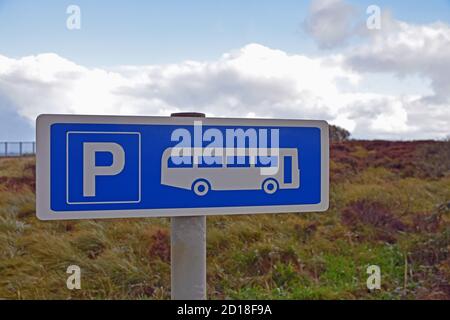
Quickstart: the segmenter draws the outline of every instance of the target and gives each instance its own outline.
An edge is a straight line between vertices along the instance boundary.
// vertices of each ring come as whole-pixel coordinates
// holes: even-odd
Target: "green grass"
[[[418,299],[449,298],[448,285],[450,278],[450,236],[449,211],[441,212],[436,229],[423,231],[415,224],[419,216],[426,222],[437,214],[439,205],[450,200],[450,177],[435,179],[402,178],[384,168],[369,168],[350,178],[332,185],[330,198],[331,206],[327,213],[290,214],[208,217],[207,256],[208,298],[215,299]],[[0,298],[21,299],[170,299],[170,233],[170,219],[95,220],[54,222],[39,222],[35,216],[35,195],[31,186],[0,183]],[[386,207],[391,214],[407,226],[406,230],[381,230],[377,226],[368,224],[346,225],[342,219],[342,211],[358,201],[372,201]],[[19,178],[33,173],[22,169],[33,160],[9,160],[0,160],[0,177]],[[74,264],[80,266],[82,271],[82,289],[71,291],[66,288],[67,267]],[[380,265],[382,276],[382,289],[371,292],[366,287],[368,265]],[[386,242],[378,237],[380,231],[392,233],[394,241]],[[367,152],[358,149],[357,156],[364,157]]]

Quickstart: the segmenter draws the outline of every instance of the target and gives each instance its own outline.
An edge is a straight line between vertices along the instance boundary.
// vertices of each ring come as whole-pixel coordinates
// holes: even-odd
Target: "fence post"
[[[27,141],[23,142],[24,141],[18,142],[13,142],[1,141],[0,144],[0,157],[19,156],[21,157],[28,154],[29,156],[30,152],[29,147],[26,146],[32,145],[31,146],[31,154],[36,154],[36,143],[35,141],[31,142]],[[10,145],[19,145],[18,152],[13,150],[13,153],[10,154]]]

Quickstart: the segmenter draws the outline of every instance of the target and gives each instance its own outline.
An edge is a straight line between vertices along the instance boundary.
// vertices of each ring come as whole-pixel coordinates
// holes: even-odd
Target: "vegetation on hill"
[[[345,129],[338,126],[333,125],[329,125],[329,133],[330,141],[333,142],[342,142],[348,140],[350,137],[350,132]]]
[[[208,253],[208,297],[214,299],[232,298],[309,299],[450,299],[450,142],[431,142],[346,141],[333,143],[331,149],[331,178],[330,211],[322,213],[208,217],[207,249]],[[54,222],[40,222],[35,217],[34,158],[0,159],[0,298],[89,299],[165,299],[170,298],[170,219],[94,220]],[[74,264],[80,266],[82,271],[82,289],[71,291],[66,288],[67,267]],[[368,265],[378,265],[381,269],[381,290],[369,291],[366,286]]]

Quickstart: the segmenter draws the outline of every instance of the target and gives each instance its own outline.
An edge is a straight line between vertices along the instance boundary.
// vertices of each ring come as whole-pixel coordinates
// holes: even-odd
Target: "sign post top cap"
[[[173,113],[172,112],[171,117],[195,117],[204,118],[207,116],[203,113],[193,112],[180,112],[178,113]]]

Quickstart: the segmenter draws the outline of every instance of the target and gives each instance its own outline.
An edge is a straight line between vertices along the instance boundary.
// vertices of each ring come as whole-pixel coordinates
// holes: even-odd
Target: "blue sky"
[[[157,1],[127,0],[129,1],[85,0],[62,1],[58,0],[0,0],[0,53],[10,57],[19,57],[38,53],[53,52],[84,65],[93,66],[108,66],[124,64],[134,64],[175,63],[186,59],[203,60],[215,59],[228,50],[241,47],[249,43],[254,42],[293,53],[316,53],[316,48],[312,40],[304,34],[300,26],[308,11],[309,1],[292,0],[282,1],[253,0],[247,1],[230,0],[226,1],[183,1],[179,0]],[[450,0],[412,1],[405,0],[389,1],[359,0],[347,2],[354,4],[362,18],[365,18],[365,10],[367,6],[374,3],[395,13],[396,18],[410,22],[425,23],[440,20],[450,22]],[[78,31],[70,31],[65,28],[66,9],[69,4],[79,5],[82,13],[82,29]]]
[[[450,121],[450,0],[411,1],[363,0],[206,1],[80,0],[0,0],[0,140],[34,140],[34,118],[40,113],[76,113],[165,115],[174,111],[204,111],[210,116],[230,116],[304,118],[323,119],[346,128],[357,138],[382,139],[444,138]],[[367,7],[373,4],[379,6],[386,17],[381,32],[369,33],[359,28],[365,25]],[[81,30],[70,31],[66,27],[68,5],[78,5],[81,9]],[[317,30],[305,29],[305,21],[310,21]],[[333,44],[324,50],[322,43],[331,39]],[[313,4],[322,6],[320,11],[313,11]]]

